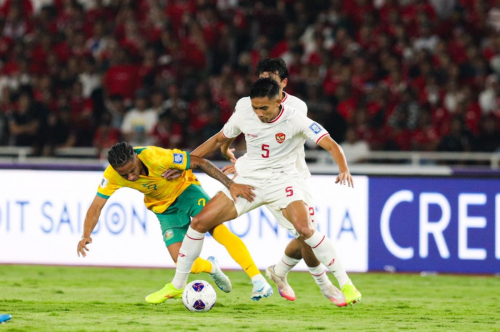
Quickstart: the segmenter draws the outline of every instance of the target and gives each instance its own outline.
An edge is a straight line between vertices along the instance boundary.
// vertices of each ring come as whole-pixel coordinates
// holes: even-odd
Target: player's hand
[[[231,165],[224,166],[221,170],[225,175],[234,174],[233,179],[237,176],[237,173],[235,168],[235,164],[229,164]]]
[[[183,171],[176,169],[169,169],[162,174],[162,177],[167,180],[173,180],[180,177],[182,175]]]
[[[233,148],[231,149],[227,149],[224,153],[223,151],[223,156],[229,161],[233,163],[237,162],[236,161],[236,158],[234,154],[235,149]]]
[[[89,250],[86,245],[92,243],[92,238],[90,237],[82,237],[82,239],[78,242],[77,251],[78,256],[79,258],[81,254],[83,256],[81,257],[86,257],[86,252],[84,251],[89,251]]]
[[[348,171],[344,172],[340,172],[339,175],[338,175],[335,183],[339,183],[345,186],[346,182],[348,186],[354,188],[353,179],[351,175]]]
[[[255,189],[251,186],[242,184],[235,183],[232,183],[230,187],[229,188],[231,195],[236,204],[238,196],[240,196],[251,202],[254,200],[255,194],[253,191]]]

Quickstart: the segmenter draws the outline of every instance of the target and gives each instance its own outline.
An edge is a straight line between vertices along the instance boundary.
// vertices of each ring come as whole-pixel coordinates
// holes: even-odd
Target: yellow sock
[[[195,261],[191,269],[191,273],[196,274],[203,272],[210,273],[212,270],[212,264],[208,261],[199,257],[195,260]]]
[[[251,278],[261,273],[256,266],[246,246],[240,238],[234,234],[224,225],[219,225],[214,229],[213,234],[214,239],[226,248],[231,257],[241,266],[250,278]]]

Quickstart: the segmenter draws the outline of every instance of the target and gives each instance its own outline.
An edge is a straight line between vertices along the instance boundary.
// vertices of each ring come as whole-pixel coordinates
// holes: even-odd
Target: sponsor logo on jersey
[[[103,179],[101,181],[100,186],[101,188],[105,188],[106,187],[108,183],[108,179],[107,179],[103,177]]]
[[[309,128],[316,134],[317,134],[322,131],[322,129],[320,125],[316,123],[312,123],[314,124],[311,124]]]
[[[283,133],[279,133],[275,135],[277,142],[280,144],[284,142],[286,138],[286,135]]]
[[[173,156],[173,162],[176,164],[182,164],[184,159],[184,155],[179,153],[174,153]]]
[[[247,133],[247,136],[254,138],[257,138],[259,136],[257,135]]]

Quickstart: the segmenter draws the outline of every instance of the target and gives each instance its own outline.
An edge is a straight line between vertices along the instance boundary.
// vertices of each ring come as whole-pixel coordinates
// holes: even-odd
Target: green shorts
[[[199,213],[209,200],[210,198],[200,185],[191,184],[190,186],[185,189],[179,197],[175,200],[173,204],[168,207],[166,211],[160,214],[155,213],[160,223],[164,241],[167,247],[178,242],[182,242],[184,237],[191,222],[191,218],[195,216]]]

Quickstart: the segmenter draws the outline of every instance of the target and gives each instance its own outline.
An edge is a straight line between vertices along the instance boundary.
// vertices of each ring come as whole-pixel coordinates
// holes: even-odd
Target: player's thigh
[[[293,225],[283,214],[282,210],[276,210],[272,208],[268,205],[265,205],[268,209],[276,219],[277,220],[279,225],[280,225],[289,231],[296,238],[300,236]]]
[[[220,192],[214,196],[200,212],[192,219],[191,224],[192,228],[199,232],[207,232],[211,229],[220,224],[226,221],[234,219],[238,216],[235,206],[231,200],[225,195]]]
[[[276,212],[281,212],[281,215],[277,213],[275,214],[280,225],[292,231],[295,236],[301,233],[301,229],[309,227],[309,215],[307,207],[304,201],[304,198],[301,187],[296,179],[291,179],[278,183],[270,184],[266,193],[266,200],[270,202],[267,204],[270,209]],[[299,232],[293,232],[292,229]]]
[[[238,216],[240,216],[264,204],[263,199],[265,195],[265,189],[266,183],[262,181],[257,181],[246,178],[238,176],[232,180],[240,184],[244,184],[252,186],[254,189],[255,196],[254,201],[251,202],[242,197],[238,197],[237,202],[234,202],[231,195],[229,190],[227,188],[223,188],[220,192],[224,194],[231,201],[235,208]]]
[[[298,182],[298,186],[302,192],[303,198],[307,206],[309,214],[309,218],[314,229],[317,229],[317,222],[316,218],[315,201],[313,196],[311,193],[308,181],[304,178],[305,179],[300,179]]]
[[[313,230],[312,225],[309,219],[309,213],[306,204],[302,201],[292,201],[286,208],[282,209],[283,215],[287,218],[297,231],[301,235],[306,235],[310,233],[308,230]]]

